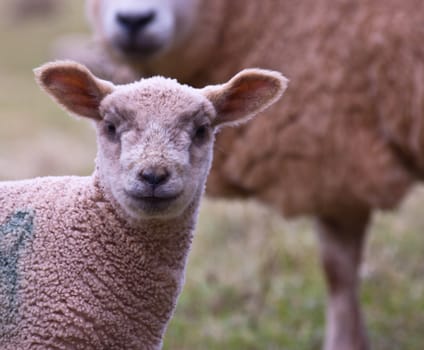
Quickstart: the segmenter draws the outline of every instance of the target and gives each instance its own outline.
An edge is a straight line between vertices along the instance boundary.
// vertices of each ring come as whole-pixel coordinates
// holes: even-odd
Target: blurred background
[[[268,349],[320,349],[324,327],[325,292],[318,259],[312,222],[306,219],[286,221],[270,209],[253,202],[212,201],[207,199],[203,202],[198,229],[189,261],[185,287],[165,339],[165,349],[180,350],[203,349]],[[69,117],[54,104],[47,95],[41,92],[34,81],[32,69],[51,59],[51,44],[68,33],[88,33],[82,0],[1,0],[0,8],[0,180],[26,178],[35,176],[68,174],[89,175],[93,169],[95,153],[94,130],[88,122]],[[372,349],[424,349],[424,189],[416,188],[396,213],[378,213],[374,218],[362,271],[363,287],[361,296],[370,332]]]

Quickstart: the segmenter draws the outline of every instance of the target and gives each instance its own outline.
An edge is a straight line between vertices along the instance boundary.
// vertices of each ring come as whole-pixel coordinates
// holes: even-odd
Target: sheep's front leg
[[[318,230],[321,259],[327,284],[329,295],[327,309],[327,324],[324,350],[363,350],[368,349],[367,335],[362,317],[359,299],[359,278],[358,274],[361,261],[367,226],[371,214],[367,211],[344,219],[336,218],[326,218],[322,217],[318,219]]]

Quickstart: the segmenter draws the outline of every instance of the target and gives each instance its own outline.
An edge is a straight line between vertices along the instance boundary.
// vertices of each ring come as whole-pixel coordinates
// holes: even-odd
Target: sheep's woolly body
[[[24,349],[27,344],[24,339],[31,339],[32,349],[61,348],[84,349],[157,349],[182,285],[185,262],[190,245],[195,221],[194,208],[190,207],[181,219],[164,223],[154,221],[139,227],[129,225],[106,199],[95,178],[64,177],[60,178],[45,178],[0,184],[0,224],[0,255],[2,260],[9,259],[15,263],[7,269],[0,269],[0,279],[3,283],[0,290],[0,349]],[[4,249],[11,246],[15,249]]]
[[[422,117],[423,113],[424,55],[423,2],[415,0],[368,1],[335,0],[276,1],[272,0],[255,1],[200,0],[196,23],[189,37],[164,55],[141,61],[131,60],[126,63],[140,75],[164,74],[196,86],[222,81],[241,68],[257,66],[286,72],[291,82],[288,91],[283,100],[252,123],[241,128],[222,132],[217,139],[217,152],[208,181],[207,192],[212,195],[230,197],[253,196],[275,206],[288,216],[309,214],[336,217],[355,208],[392,208],[398,204],[412,184],[424,170],[422,146],[424,142]],[[92,20],[100,38],[102,34],[99,22],[99,7],[93,6]],[[95,4],[102,0],[91,0]]]
[[[420,43],[424,40],[422,25],[424,9],[422,2],[412,1],[333,1],[321,0],[296,2],[290,1],[243,2],[235,1],[229,4],[227,23],[222,42],[207,69],[198,71],[202,82],[219,80],[240,67],[255,66],[277,69],[287,73],[291,83],[283,101],[271,109],[267,114],[241,129],[224,131],[217,139],[217,147],[225,151],[216,153],[207,189],[210,194],[222,196],[253,196],[278,207],[287,215],[311,214],[329,216],[337,216],[356,207],[377,208],[391,208],[397,205],[415,178],[394,151],[391,143],[396,142],[413,160],[418,162],[423,153],[419,146],[424,140],[420,127],[424,111],[420,94],[424,80],[424,49]]]

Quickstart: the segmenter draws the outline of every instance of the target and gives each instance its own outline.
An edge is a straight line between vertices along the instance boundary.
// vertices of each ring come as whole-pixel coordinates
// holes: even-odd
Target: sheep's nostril
[[[154,186],[158,186],[164,184],[169,179],[170,175],[169,171],[166,169],[162,169],[148,168],[140,172],[139,176],[142,181],[150,185]]]
[[[120,26],[124,28],[127,32],[131,34],[135,34],[144,28],[148,25],[155,19],[156,15],[155,11],[151,10],[153,11],[149,11],[141,13],[135,13],[127,14],[119,13],[116,15],[116,19]]]

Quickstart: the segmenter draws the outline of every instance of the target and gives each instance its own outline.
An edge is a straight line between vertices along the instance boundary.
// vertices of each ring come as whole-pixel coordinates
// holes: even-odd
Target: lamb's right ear
[[[58,61],[56,62],[48,63],[34,70],[37,82],[43,89],[68,111],[79,116],[87,117],[96,120],[101,120],[101,116],[99,112],[99,106],[104,97],[109,94],[114,90],[114,84],[97,78],[84,66],[75,62],[69,61]]]

